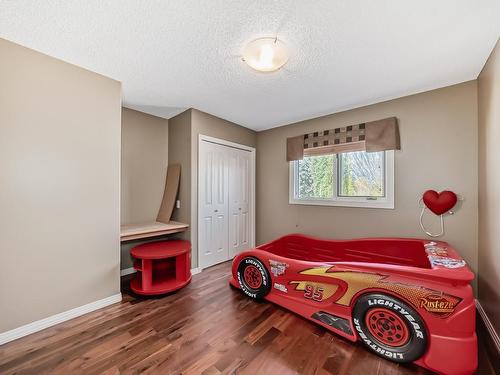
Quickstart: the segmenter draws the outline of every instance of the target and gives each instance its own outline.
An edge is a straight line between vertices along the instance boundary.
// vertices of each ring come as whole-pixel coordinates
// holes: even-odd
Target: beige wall
[[[252,130],[231,122],[192,108],[193,141],[196,147],[192,147],[194,151],[193,155],[197,156],[198,137],[200,134],[209,136],[252,147],[256,147],[257,141],[257,133]]]
[[[318,118],[258,133],[257,140],[257,243],[263,243],[288,233],[297,232],[328,238],[349,238],[373,236],[425,237],[418,224],[419,210],[418,201],[424,191],[431,188],[436,190],[451,189],[465,198],[461,208],[456,210],[456,214],[446,218],[446,234],[443,238],[457,248],[473,268],[477,270],[477,88],[475,80],[457,85]],[[402,150],[395,153],[395,210],[292,205],[288,204],[289,170],[285,157],[285,138],[309,132],[365,122],[395,115],[399,119]]]
[[[168,120],[126,108],[122,108],[121,161],[121,224],[152,222],[156,219],[161,202],[165,185],[165,180],[168,163]],[[132,262],[129,252],[130,248],[144,241],[125,242],[121,247],[121,269],[132,267]]]
[[[2,267],[0,274],[0,294],[2,302],[0,317],[0,333],[37,320],[120,293],[119,269],[120,129],[121,99],[121,84],[115,81],[4,40],[0,39],[0,229],[0,252]]]
[[[156,219],[164,191],[166,174],[168,163],[168,120],[129,109],[122,108],[122,128],[121,145],[122,149],[121,160],[121,224],[150,222]]]
[[[181,163],[181,174],[178,198],[181,204],[180,208],[175,208],[173,214],[173,220],[189,224],[191,224],[191,110],[187,110],[169,120],[169,141],[168,154],[170,163]],[[179,238],[190,240],[191,236],[191,230],[178,235]]]
[[[496,46],[481,73],[478,79],[479,136],[479,284],[478,288],[480,302],[494,326],[497,332],[500,332],[500,223],[500,42]]]

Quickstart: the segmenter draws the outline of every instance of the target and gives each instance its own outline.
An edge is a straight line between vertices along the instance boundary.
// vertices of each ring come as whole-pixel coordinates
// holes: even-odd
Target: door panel
[[[207,267],[228,260],[229,256],[228,249],[228,202],[227,198],[228,192],[228,162],[225,148],[208,142],[200,142],[200,167],[199,175],[201,183],[199,187],[199,197],[203,197],[203,201],[199,205],[199,220],[201,233],[199,237],[200,259],[200,267]]]
[[[249,152],[245,154],[241,154],[239,159],[240,163],[241,179],[240,185],[241,193],[241,203],[247,205],[249,204],[249,182],[250,178],[249,173],[249,161],[250,163],[249,156],[250,158]]]
[[[212,171],[213,167],[213,156],[214,156],[212,152],[206,152],[206,158],[204,168],[205,178],[205,182],[204,186],[205,190],[205,204],[210,205],[212,204],[212,195],[213,195],[212,191],[213,191],[212,187],[213,175]]]
[[[249,238],[248,234],[249,230],[249,225],[248,214],[247,212],[243,212],[240,216],[240,224],[239,228],[240,242],[241,245],[247,247],[249,246]]]
[[[251,187],[252,180],[251,152],[206,141],[200,141],[199,146],[199,190],[198,194],[199,200],[198,220],[199,226],[199,249],[200,267],[204,268],[231,259],[237,254],[251,246],[252,220],[250,213]]]
[[[230,214],[234,219],[231,220],[229,227],[230,238],[232,239],[229,250],[229,254],[231,258],[240,252],[250,247],[249,238],[250,227],[249,212],[250,170],[250,152],[237,149],[233,149],[230,156],[229,169],[229,210]]]
[[[235,231],[231,231],[230,229],[230,243],[231,247],[234,247],[238,245],[238,233]],[[233,228],[239,227],[238,226],[238,214],[234,213],[232,213],[231,216],[231,223],[230,227]]]
[[[203,226],[202,233],[204,234],[200,242],[202,242],[207,245],[205,246],[204,247],[204,251],[201,253],[204,255],[208,255],[212,254],[211,250],[213,249],[212,242],[212,231],[213,233],[212,217],[210,216],[208,217],[204,217],[203,220]]]

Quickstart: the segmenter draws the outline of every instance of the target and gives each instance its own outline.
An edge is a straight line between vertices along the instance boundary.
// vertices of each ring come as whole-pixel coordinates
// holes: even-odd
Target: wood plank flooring
[[[124,298],[122,302],[7,344],[0,347],[0,374],[184,374],[286,374],[359,375],[378,374],[390,375],[403,374],[430,374],[424,370],[412,365],[408,366],[397,365],[371,354],[359,344],[353,344],[296,315],[267,302],[255,302],[236,290],[229,287],[230,263],[223,263],[194,276],[191,284],[179,292],[162,298],[146,299],[135,298],[124,288]]]

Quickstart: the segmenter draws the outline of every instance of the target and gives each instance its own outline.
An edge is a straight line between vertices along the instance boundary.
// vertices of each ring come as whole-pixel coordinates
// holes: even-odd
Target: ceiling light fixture
[[[242,59],[244,61],[252,68],[261,72],[270,72],[275,71],[282,67],[288,60],[288,51],[285,44],[275,37],[267,37],[254,40],[247,44],[243,50]]]

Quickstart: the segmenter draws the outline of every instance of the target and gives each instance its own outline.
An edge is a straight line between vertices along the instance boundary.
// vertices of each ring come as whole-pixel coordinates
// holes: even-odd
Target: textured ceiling
[[[8,1],[0,0],[0,36],[20,44],[113,78],[123,82],[123,100],[125,106],[168,118],[191,106],[253,129],[259,130],[465,81],[476,78],[500,34],[500,0],[391,0],[327,0],[305,1],[235,0],[154,0]],[[291,48],[291,58],[282,70],[269,74],[254,72],[239,59],[243,44],[258,37],[277,35]]]

